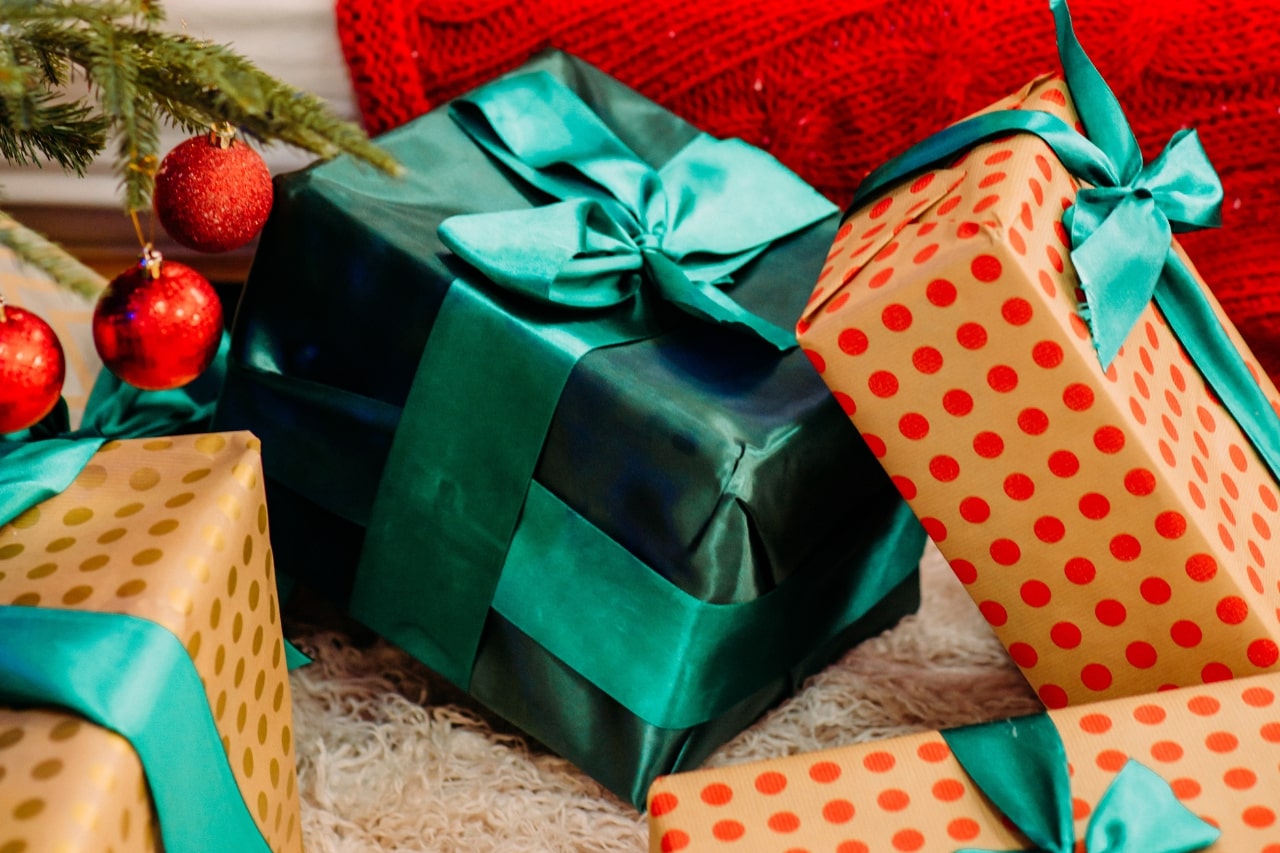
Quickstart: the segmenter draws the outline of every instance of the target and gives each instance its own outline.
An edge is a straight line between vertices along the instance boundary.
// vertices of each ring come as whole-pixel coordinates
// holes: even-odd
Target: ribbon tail
[[[1129,758],[1098,803],[1086,831],[1084,848],[1090,853],[1191,853],[1202,850],[1217,841],[1221,834],[1220,830],[1197,816],[1179,801],[1166,780],[1140,763]]]
[[[1138,319],[1150,301],[1166,257],[1171,237],[1170,226],[1151,198],[1140,198],[1127,194],[1108,199],[1101,205],[1092,202],[1096,190],[1082,190],[1064,222],[1070,230],[1073,246],[1070,255],[1086,295],[1086,304],[1081,312],[1091,327],[1094,344],[1103,369],[1109,367]]]
[[[641,267],[638,247],[596,200],[578,199],[536,208],[452,216],[439,225],[438,234],[444,244],[496,284],[536,300],[581,308],[603,308],[619,303],[634,294],[635,286],[625,273]]]
[[[941,733],[956,759],[977,786],[991,801],[1043,853],[1072,853],[1074,837],[1072,806],[1067,760],[1061,739],[1054,724],[1046,713],[947,730]]]
[[[714,323],[752,333],[782,353],[798,346],[794,332],[786,330],[746,310],[715,286],[706,282],[692,282],[674,261],[657,252],[645,251],[645,259],[652,281],[664,299],[689,314]]]
[[[1180,257],[1171,252],[1154,294],[1156,303],[1172,329],[1219,399],[1244,432],[1274,477],[1280,479],[1280,416],[1266,398],[1201,289]]]
[[[1049,0],[1055,22],[1059,52],[1067,82],[1083,124],[1089,136],[1116,166],[1120,183],[1128,184],[1137,177],[1142,167],[1141,151],[1120,105],[1114,94],[1082,47],[1074,31],[1067,0]]]

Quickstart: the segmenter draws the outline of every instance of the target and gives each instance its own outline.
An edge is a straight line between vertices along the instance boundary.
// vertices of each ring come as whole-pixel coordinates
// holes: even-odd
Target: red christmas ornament
[[[65,359],[61,344],[50,326],[38,316],[21,308],[6,306],[0,296],[0,434],[14,432],[32,426],[48,414],[58,402],[65,377]]]
[[[233,131],[219,130],[183,141],[164,157],[155,177],[153,205],[157,217],[168,234],[181,245],[202,252],[224,252],[243,246],[260,233],[271,208],[273,195],[271,175],[261,156],[246,143],[235,138]]]
[[[172,261],[163,261],[158,252],[148,247],[139,263],[116,276],[101,295],[94,311],[92,327],[96,348],[106,367],[121,380],[144,390],[160,390],[180,387],[194,380],[209,366],[217,352],[223,327],[222,305],[208,280],[188,266]]]

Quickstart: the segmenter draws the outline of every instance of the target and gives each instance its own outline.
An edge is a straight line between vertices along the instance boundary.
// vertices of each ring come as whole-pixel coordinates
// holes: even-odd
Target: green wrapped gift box
[[[838,211],[764,153],[738,142],[714,140],[578,59],[548,52],[508,76],[379,139],[408,169],[393,179],[341,158],[283,177],[235,319],[229,370],[215,425],[251,429],[262,439],[279,569],[341,601],[361,620],[635,804],[656,775],[694,766],[840,653],[915,609],[924,533],[844,414],[793,343],[791,331],[832,242]]]

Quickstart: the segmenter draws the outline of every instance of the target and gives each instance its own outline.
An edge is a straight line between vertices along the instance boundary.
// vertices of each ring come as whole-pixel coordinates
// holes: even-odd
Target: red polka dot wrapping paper
[[[650,849],[655,853],[737,850],[820,853],[952,853],[960,848],[1027,850],[1028,844],[978,792],[936,731],[778,759],[660,777],[649,790]],[[1265,675],[1050,711],[1064,743],[1069,763],[1077,839],[1082,837],[1095,805],[1124,763],[1132,757],[1163,777],[1186,808],[1220,828],[1222,836],[1209,850],[1236,853],[1280,853],[1280,674]]]
[[[1081,296],[1061,216],[1079,186],[1039,138],[1023,134],[976,146],[957,162],[907,181],[851,215],[842,225],[798,331],[804,349],[1048,708],[1274,671],[1280,659],[1280,488],[1232,418],[1215,398],[1154,305],[1146,308],[1112,365],[1103,372],[1078,309]],[[1063,81],[1043,77],[991,109],[1038,108],[1078,123]],[[1210,294],[1210,302],[1274,408],[1280,396]]]
[[[40,606],[130,614],[167,627],[183,642],[200,674],[232,772],[252,816],[274,853],[299,853],[302,849],[289,687],[269,537],[258,440],[246,432],[107,442],[66,491],[32,508],[0,528],[0,605]],[[64,711],[0,708],[0,851],[7,853],[148,853],[162,849],[150,796],[139,759],[125,738]]]

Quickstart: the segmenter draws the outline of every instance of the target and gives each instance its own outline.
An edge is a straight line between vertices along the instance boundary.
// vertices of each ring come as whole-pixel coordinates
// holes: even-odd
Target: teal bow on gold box
[[[765,153],[737,141],[715,140],[575,58],[552,53],[380,139],[409,171],[396,181],[340,159],[283,178],[237,315],[227,382],[215,423],[250,428],[262,438],[280,569],[341,600],[355,616],[637,805],[654,775],[695,765],[837,654],[916,607],[923,531],[794,343],[791,328],[825,259],[838,220],[836,209]]]

